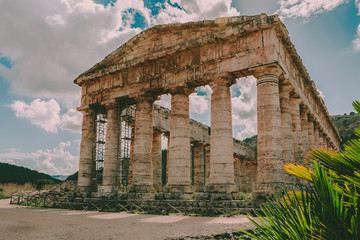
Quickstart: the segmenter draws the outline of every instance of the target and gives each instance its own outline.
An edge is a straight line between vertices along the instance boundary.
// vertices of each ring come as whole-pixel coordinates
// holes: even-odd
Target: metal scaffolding
[[[134,134],[135,119],[136,105],[129,105],[121,111],[120,119],[121,125],[121,135],[120,142],[121,140],[120,149],[120,155],[119,153],[121,166],[120,184],[123,190],[126,191],[128,185],[130,184],[132,172],[131,165],[132,152],[133,148]]]
[[[97,185],[102,183],[104,162],[105,146],[106,128],[107,122],[105,113],[101,112],[102,113],[97,113],[95,122],[96,124],[96,133],[95,144],[96,148],[95,159],[96,179],[96,180]]]

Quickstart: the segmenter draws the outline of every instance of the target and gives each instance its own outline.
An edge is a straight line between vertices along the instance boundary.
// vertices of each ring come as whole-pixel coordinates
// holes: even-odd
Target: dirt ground
[[[52,209],[21,207],[9,204],[9,199],[0,200],[0,239],[11,239],[15,240],[26,239],[44,239],[48,240],[57,239],[77,239],[98,240],[102,239],[111,240],[119,239],[123,240],[142,239],[150,240],[155,239],[174,239],[183,238],[187,236],[208,236],[216,234],[229,233],[235,232],[238,228],[247,229],[252,225],[248,219],[244,216],[230,217],[207,217],[191,216],[171,215],[167,216],[159,215],[97,212],[93,211],[79,211],[59,209]]]

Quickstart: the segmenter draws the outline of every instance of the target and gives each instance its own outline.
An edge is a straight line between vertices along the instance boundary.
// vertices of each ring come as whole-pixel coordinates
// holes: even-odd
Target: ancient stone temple
[[[82,88],[81,105],[78,109],[83,115],[78,186],[83,192],[137,192],[141,193],[158,192],[218,192],[222,193],[253,192],[254,197],[271,193],[284,186],[293,186],[298,183],[295,178],[286,174],[282,168],[285,163],[303,163],[304,156],[310,148],[319,147],[338,149],[340,137],[331,120],[327,109],[307,71],[289,38],[287,30],[277,15],[269,16],[263,14],[255,16],[239,16],[179,24],[159,25],[143,31],[111,53],[102,61],[78,77],[74,82]],[[242,142],[232,139],[232,114],[230,88],[238,78],[251,75],[257,79],[257,116],[258,142],[256,151]],[[189,95],[205,84],[213,89],[211,97],[211,128],[189,118]],[[154,104],[161,94],[171,94],[171,111]],[[162,154],[161,138],[167,138],[167,155]]]

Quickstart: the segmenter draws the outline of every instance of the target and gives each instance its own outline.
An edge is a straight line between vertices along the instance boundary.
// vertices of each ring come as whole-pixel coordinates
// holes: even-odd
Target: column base
[[[155,190],[153,186],[149,185],[130,185],[129,187],[128,185],[127,191],[133,193],[151,193],[155,192]]]
[[[192,186],[188,185],[178,185],[172,184],[168,184],[164,186],[163,191],[163,192],[170,193],[174,192],[185,193],[192,193],[193,191]]]
[[[95,188],[92,186],[78,186],[77,188],[79,193],[84,196],[91,195],[92,192],[96,192]]]
[[[222,183],[218,184],[207,184],[205,187],[205,192],[216,193],[232,193],[236,191],[235,186],[235,184],[225,183]]]
[[[98,186],[98,192],[103,193],[107,193],[116,192],[118,191],[118,187],[114,186]]]
[[[269,198],[279,195],[280,192],[286,188],[285,184],[283,183],[267,183],[265,184],[258,184],[255,188],[252,193],[252,198],[257,201],[265,201]]]

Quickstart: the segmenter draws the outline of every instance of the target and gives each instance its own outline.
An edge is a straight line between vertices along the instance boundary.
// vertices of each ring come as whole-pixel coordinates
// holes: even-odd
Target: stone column
[[[309,112],[308,117],[308,128],[309,144],[309,148],[312,148],[316,147],[315,143],[315,139],[314,124],[314,119],[313,114],[312,116]]]
[[[235,186],[235,190],[238,192],[240,192],[240,165],[239,161],[240,162],[239,158],[234,156],[234,172]]]
[[[303,157],[302,136],[301,126],[300,111],[300,107],[301,99],[299,98],[290,98],[291,105],[291,109],[293,124],[293,135],[294,149],[295,163],[298,164],[303,164]]]
[[[168,141],[167,142],[167,156],[166,160],[167,158],[166,165],[166,181],[165,185],[166,184],[168,183],[169,169],[169,162],[170,156],[169,158],[170,152],[170,133],[168,132],[166,136],[167,136]]]
[[[246,187],[246,192],[252,192],[252,171],[251,173],[252,169],[251,163],[250,161],[246,161],[246,184],[247,182]]]
[[[319,148],[324,148],[324,133],[321,128],[319,131]]]
[[[257,164],[254,162],[252,162],[251,166],[252,178],[251,182],[252,184],[252,189],[255,189],[256,187],[257,171]]]
[[[95,177],[95,155],[94,157],[95,150],[92,149],[95,147],[94,141],[95,135],[95,111],[91,109],[87,109],[82,111],[83,114],[82,131],[80,149],[79,167],[78,180],[78,186],[81,192],[84,193],[94,190],[94,184],[93,180]]]
[[[318,123],[316,122],[314,122],[314,134],[315,144],[315,148],[320,148],[320,127]]]
[[[194,143],[194,188],[196,192],[201,192],[204,190],[205,180],[205,173],[204,150],[204,145],[200,143]]]
[[[309,139],[308,120],[308,115],[309,111],[307,107],[305,105],[301,105],[300,110],[301,128],[302,137],[303,155],[303,159],[306,157],[310,149]]]
[[[280,96],[281,118],[282,144],[283,150],[283,154],[284,164],[295,164],[294,152],[293,129],[290,99],[290,92],[293,88],[288,82],[283,81],[280,86]],[[289,187],[294,185],[296,181],[296,177],[293,175],[285,172],[284,178],[285,186]]]
[[[153,103],[156,97],[144,95],[138,98],[136,107],[135,128],[134,144],[133,155],[133,174],[130,188],[129,189],[130,192],[149,192],[153,191],[153,171],[152,160],[153,132]]]
[[[152,156],[153,174],[153,183],[155,191],[158,192],[162,191],[162,157],[161,140],[162,136],[160,131],[154,131],[153,134],[153,138],[152,153],[151,158]]]
[[[323,138],[323,145],[326,150],[327,148],[327,138],[326,133],[324,133]]]
[[[205,145],[205,186],[209,183],[210,173],[210,145]]]
[[[134,145],[135,133],[135,129],[134,125],[130,124],[128,126],[131,130],[130,150],[129,156],[129,160],[128,173],[127,171],[128,177],[128,185],[131,185],[132,183],[133,176],[134,158],[133,156],[134,152]]]
[[[170,128],[170,143],[168,167],[168,181],[167,190],[175,192],[191,192],[190,166],[191,166],[190,158],[191,154],[190,135],[189,103],[189,95],[192,91],[184,88],[174,89],[172,94],[171,103]]]
[[[281,116],[279,90],[279,80],[278,76],[280,75],[279,69],[265,69],[265,74],[256,74],[254,75],[257,79],[257,129],[258,133],[257,156],[258,161],[257,184],[256,188],[253,192],[253,199],[262,199],[267,196],[277,192],[278,188],[282,188],[284,184],[283,155],[281,121]],[[267,73],[275,73],[273,74],[266,74]]]
[[[246,160],[242,157],[240,160],[240,179],[241,187],[240,192],[246,192],[246,188],[247,184],[246,179]]]
[[[210,155],[210,176],[209,183],[207,186],[207,191],[212,192],[232,193],[235,189],[234,180],[234,175],[233,154],[234,150],[233,146],[232,127],[232,116],[231,101],[230,86],[234,83],[235,79],[233,76],[225,76],[215,78],[211,85],[213,92],[211,96],[211,116]]]
[[[115,102],[106,106],[107,112],[107,118],[106,135],[105,144],[104,165],[103,178],[102,187],[101,187],[104,192],[111,192],[115,190],[118,184],[118,179],[117,179],[119,168],[118,154],[119,146],[119,104]]]

